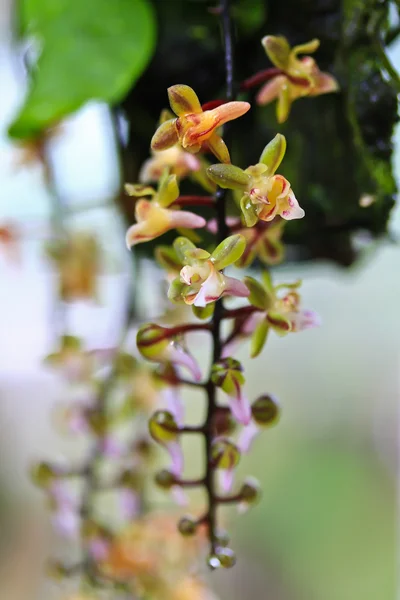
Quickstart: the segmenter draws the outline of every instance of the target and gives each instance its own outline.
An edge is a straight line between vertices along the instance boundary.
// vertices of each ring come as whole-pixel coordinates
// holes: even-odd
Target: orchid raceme
[[[151,147],[153,151],[165,150],[174,146],[179,142],[184,149],[195,154],[201,150],[208,151],[215,155],[217,159],[224,163],[230,163],[229,151],[224,141],[217,132],[218,128],[224,124],[245,114],[250,109],[250,104],[246,102],[228,102],[211,110],[203,111],[199,100],[193,89],[186,85],[177,84],[167,89],[171,108],[177,117],[164,122],[157,130],[151,141]]]
[[[249,293],[248,289],[241,281],[225,275],[221,270],[237,261],[245,250],[245,240],[239,233],[225,239],[211,254],[203,249],[197,248],[186,238],[181,237],[176,239],[174,243],[174,248],[178,256],[184,265],[179,276],[172,281],[169,288],[168,297],[174,302],[181,302],[198,307],[203,307],[214,302],[223,296],[227,295],[239,297],[247,297]]]
[[[286,150],[286,138],[278,133],[273,140],[265,147],[260,157],[259,163],[244,170],[232,165],[212,165],[208,170],[208,176],[221,187],[240,190],[243,194],[240,205],[246,226],[251,228],[260,220],[270,222],[278,215],[287,220],[298,219],[304,217],[304,210],[300,207],[288,181],[282,176],[275,173],[283,158]]]
[[[298,58],[298,54],[314,53],[318,48],[320,43],[318,39],[314,39],[304,44],[291,48],[286,38],[282,36],[265,36],[261,42],[270,60],[277,67],[278,73],[266,83],[258,93],[256,100],[258,104],[264,105],[277,98],[277,119],[280,124],[287,120],[292,102],[298,98],[309,96],[315,96],[336,91],[340,88],[335,78],[327,73],[321,72],[313,58],[309,56]]]
[[[128,249],[134,245],[152,240],[158,237],[171,229],[180,228],[192,229],[204,227],[206,223],[203,217],[201,217],[191,212],[168,208],[179,196],[179,190],[176,175],[169,175],[166,170],[160,181],[157,191],[150,186],[126,184],[125,188],[128,195],[138,198],[135,208],[135,215],[137,223],[131,226],[128,230],[126,236],[126,242]]]

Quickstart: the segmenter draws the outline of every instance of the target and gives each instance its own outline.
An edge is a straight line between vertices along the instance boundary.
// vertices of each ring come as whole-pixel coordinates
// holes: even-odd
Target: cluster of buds
[[[81,435],[91,440],[87,456],[76,465],[68,465],[43,462],[35,465],[32,470],[32,480],[46,493],[55,531],[62,537],[80,549],[81,557],[77,563],[70,565],[55,561],[50,566],[50,574],[59,577],[68,577],[72,574],[81,576],[83,584],[90,587],[106,579],[106,570],[118,536],[129,523],[142,517],[143,492],[154,455],[147,430],[143,426],[159,402],[160,387],[152,371],[123,349],[104,351],[87,351],[77,337],[63,336],[59,348],[46,358],[46,363],[59,371],[68,380],[68,404],[56,408],[55,413],[56,422],[66,431],[75,437]],[[99,517],[99,508],[105,496],[115,499],[117,522],[113,528]]]
[[[256,356],[263,350],[270,328],[280,336],[319,325],[318,316],[312,311],[301,308],[300,283],[274,285],[267,270],[260,281],[248,276],[242,280],[226,274],[224,269],[249,267],[256,258],[268,266],[282,261],[284,250],[281,238],[285,222],[305,216],[288,180],[277,172],[286,152],[286,138],[279,133],[265,147],[257,164],[244,168],[232,165],[228,147],[222,136],[221,125],[245,114],[251,106],[245,101],[211,102],[202,106],[194,90],[180,83],[167,89],[173,115],[163,119],[151,141],[152,156],[141,171],[142,180],[158,181],[158,190],[142,185],[126,184],[128,194],[135,197],[137,222],[127,232],[128,247],[156,237],[171,229],[177,229],[180,234],[171,246],[160,245],[155,252],[159,264],[165,269],[169,284],[168,297],[173,303],[191,306],[195,318],[201,320],[178,325],[146,323],[137,332],[137,347],[144,358],[159,365],[157,375],[164,386],[165,405],[154,412],[149,421],[150,436],[170,454],[170,465],[156,474],[156,483],[181,503],[187,503],[187,489],[204,488],[207,499],[206,509],[197,516],[186,516],[179,521],[178,528],[184,537],[205,531],[210,544],[208,563],[211,568],[230,567],[235,563],[235,555],[229,547],[227,534],[218,528],[217,509],[219,505],[236,504],[241,512],[259,500],[260,492],[257,482],[250,478],[235,488],[235,469],[242,455],[248,451],[256,435],[279,419],[279,404],[271,394],[265,394],[251,402],[248,397],[243,366],[231,356],[237,344],[247,338],[251,338],[251,356]],[[287,119],[291,101],[300,96],[319,94],[336,89],[334,78],[320,72],[314,60],[309,57],[298,59],[297,54],[316,51],[317,41],[291,49],[285,39],[268,36],[262,42],[276,67],[268,73],[269,84],[258,96],[263,102],[278,96],[278,122]],[[203,475],[195,480],[184,477],[184,456],[181,443],[182,435],[202,435],[206,451]],[[180,390],[181,386],[190,386],[204,391],[207,401],[207,417],[199,426],[186,426]],[[205,374],[188,348],[187,333],[207,333],[212,339],[212,362],[210,371]],[[203,167],[203,178],[198,180],[206,191],[217,189],[213,196],[180,196],[178,181]],[[218,243],[213,247],[197,247],[189,229],[202,229],[215,234]],[[196,212],[180,210],[189,207],[195,209],[203,205],[215,210],[215,217],[207,222]],[[227,217],[228,189],[242,194],[238,205],[233,201],[228,212],[238,215]],[[246,304],[237,308],[224,305],[231,298],[245,299]],[[220,162],[206,167],[203,153],[213,154]],[[229,334],[223,339],[224,321],[233,323]]]

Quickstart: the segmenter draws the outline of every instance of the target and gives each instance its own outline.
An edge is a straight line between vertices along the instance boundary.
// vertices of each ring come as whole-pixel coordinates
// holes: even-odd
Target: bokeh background
[[[286,265],[276,269],[277,280],[303,279],[303,304],[317,311],[322,317],[322,327],[283,339],[271,338],[259,360],[249,361],[247,347],[241,347],[238,356],[246,370],[250,398],[266,390],[278,396],[282,409],[281,423],[258,439],[253,452],[243,460],[240,471],[260,478],[264,492],[262,502],[245,516],[228,515],[239,559],[236,569],[212,577],[221,599],[241,600],[246,597],[280,600],[392,600],[398,596],[398,436],[400,329],[399,306],[400,289],[399,264],[400,209],[392,211],[390,225],[391,239],[375,242],[352,267],[345,269],[323,260]],[[43,367],[42,360],[54,343],[55,276],[43,255],[43,242],[51,226],[52,203],[39,165],[28,161],[19,147],[7,138],[7,128],[22,100],[27,83],[10,39],[11,16],[9,0],[0,0],[0,223],[12,223],[23,233],[19,247],[20,261],[15,266],[0,253],[0,508],[0,523],[6,523],[11,506],[40,502],[26,475],[29,464],[39,458],[73,458],[79,456],[80,446],[62,436],[54,426],[53,409],[67,394],[63,381]],[[143,318],[156,315],[162,307],[154,291],[162,276],[146,258],[134,264],[124,246],[125,224],[114,200],[121,186],[121,172],[112,116],[106,105],[91,103],[63,124],[61,133],[52,141],[51,153],[57,189],[67,207],[68,223],[78,231],[93,231],[102,240],[102,267],[99,303],[80,302],[67,311],[70,330],[84,338],[90,347],[109,347],[116,343],[120,333],[127,287],[136,286]],[[400,129],[395,136],[394,174],[400,180]],[[187,394],[186,403],[193,420],[201,413],[196,401]],[[400,66],[400,45],[391,47],[392,64]],[[196,447],[188,447],[189,467],[197,463]],[[198,358],[206,363],[206,350]]]

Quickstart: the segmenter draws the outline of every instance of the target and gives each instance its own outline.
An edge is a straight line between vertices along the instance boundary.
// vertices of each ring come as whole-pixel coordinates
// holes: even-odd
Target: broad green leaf
[[[24,105],[8,131],[11,136],[17,138],[29,138],[37,136],[45,129],[54,125],[90,100],[101,100],[112,104],[121,100],[146,67],[153,51],[155,40],[155,18],[150,4],[145,0],[84,0],[80,1],[58,0],[19,0],[19,30],[23,37],[28,36],[36,41],[40,50],[36,66],[32,71],[29,88]]]

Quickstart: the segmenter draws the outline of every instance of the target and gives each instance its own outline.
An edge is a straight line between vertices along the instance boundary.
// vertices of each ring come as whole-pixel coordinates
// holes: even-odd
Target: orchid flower
[[[306,96],[315,96],[336,91],[340,88],[335,78],[328,74],[320,71],[314,59],[307,55],[299,60],[298,54],[313,53],[318,49],[320,43],[318,39],[314,39],[304,44],[291,48],[286,38],[282,36],[265,36],[261,42],[271,62],[277,67],[278,73],[263,86],[258,93],[256,100],[259,105],[264,105],[277,98],[277,119],[280,124],[287,120],[292,102],[298,98]]]
[[[128,230],[126,236],[126,243],[129,249],[134,245],[148,241],[156,238],[168,231],[177,228],[183,228],[192,229],[204,227],[206,223],[203,218],[193,213],[176,209],[169,208],[172,203],[179,197],[179,190],[176,175],[169,175],[166,170],[164,175],[161,179],[157,191],[150,186],[126,184],[125,188],[128,195],[139,198],[136,203],[135,208],[135,215],[137,223],[131,226]],[[145,199],[150,196],[151,200]]]
[[[179,277],[175,278],[170,285],[168,296],[173,302],[181,302],[198,307],[204,307],[208,304],[213,302],[226,295],[241,297],[247,297],[249,293],[246,287],[241,281],[225,275],[220,271],[239,259],[245,248],[245,239],[240,235],[234,235],[225,239],[211,254],[204,250],[196,247],[186,238],[181,237],[176,239],[174,243],[174,248],[179,258],[185,266],[181,269]]]
[[[249,301],[258,310],[242,323],[239,332],[238,338],[251,337],[251,356],[255,357],[260,353],[265,343],[269,330],[272,329],[281,336],[285,335],[290,332],[297,332],[316,327],[320,325],[320,317],[313,311],[301,308],[301,296],[296,290],[301,285],[300,281],[290,284],[280,284],[273,287],[269,274],[265,271],[262,284],[250,277],[246,277],[245,281],[250,291]]]
[[[230,157],[228,149],[224,141],[217,133],[217,129],[224,124],[245,114],[250,108],[250,103],[237,101],[225,103],[210,110],[203,110],[196,94],[192,88],[186,85],[177,84],[167,89],[171,108],[177,117],[164,122],[156,131],[151,142],[151,147],[153,151],[165,150],[172,147],[179,142],[182,147],[189,152],[196,153],[202,150],[209,151],[215,155],[218,160],[224,163],[230,163]]]
[[[239,361],[229,357],[221,360],[215,363],[212,368],[211,378],[212,382],[223,390],[229,396],[229,407],[233,417],[238,423],[246,426],[250,423],[251,417],[251,409],[249,401],[243,391],[243,385],[245,381],[243,373],[243,369]]]
[[[286,138],[278,133],[273,140],[265,147],[260,157],[259,163],[244,170],[232,165],[213,165],[206,170],[210,178],[221,187],[240,190],[243,194],[240,205],[246,226],[251,228],[260,220],[270,222],[279,214],[284,220],[299,219],[305,216],[304,210],[300,207],[288,181],[282,176],[275,173],[283,158],[286,150]]]
[[[166,167],[170,170],[171,174],[176,175],[178,179],[182,179],[191,172],[198,171],[201,167],[200,160],[192,154],[183,150],[180,146],[176,145],[165,150],[152,152],[152,157],[145,161],[139,173],[139,181],[143,183],[159,181]]]

